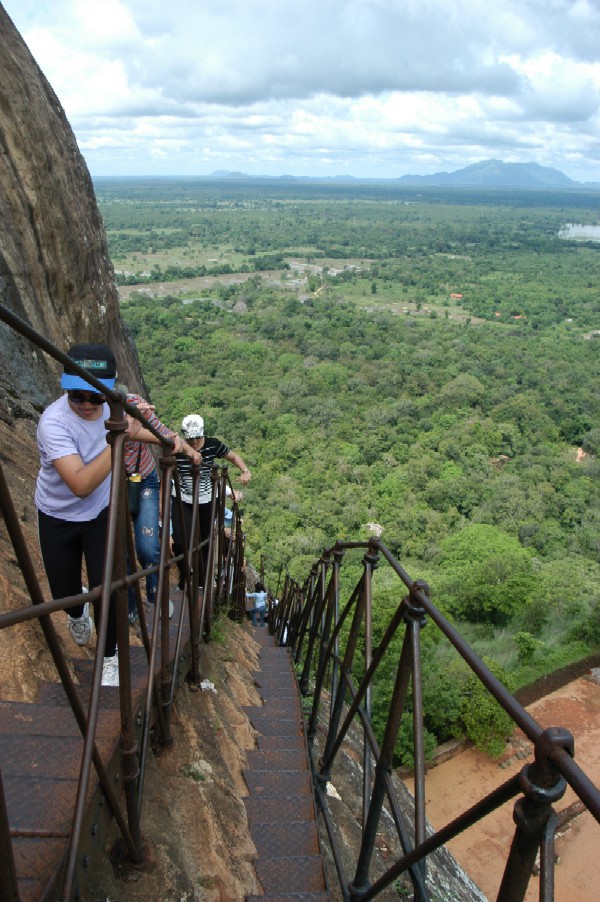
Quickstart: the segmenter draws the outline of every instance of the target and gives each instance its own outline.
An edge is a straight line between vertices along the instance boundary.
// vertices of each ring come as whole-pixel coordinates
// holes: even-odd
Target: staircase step
[[[317,827],[314,821],[306,821],[283,824],[263,824],[253,837],[255,846],[260,857],[272,859],[299,856],[312,856],[320,854],[320,850]]]
[[[307,760],[306,753],[303,747],[297,750],[283,749],[269,751],[265,750],[250,750],[246,752],[246,760],[250,770],[265,771],[269,770],[274,771],[295,771],[307,769]]]
[[[77,790],[77,771],[72,771],[72,777],[39,777],[31,775],[18,776],[7,774],[3,769],[3,783],[11,833],[25,836],[29,834],[65,838],[70,835],[71,822]]]
[[[36,701],[36,703],[45,707],[62,707],[70,711],[70,705],[61,683],[45,683],[40,687]],[[102,687],[100,694],[100,706],[104,709],[112,709],[118,713],[119,711],[119,692],[118,688],[112,687]],[[90,686],[80,684],[76,687],[85,711],[88,707],[90,695]]]
[[[260,795],[272,798],[285,798],[291,795],[300,796],[306,795],[312,797],[312,780],[309,772],[307,768],[303,772],[291,771],[273,772],[269,770],[262,771],[248,770],[243,771],[245,780],[251,795]]]
[[[302,709],[298,699],[288,698],[273,698],[261,705],[250,706],[245,706],[244,709],[250,719],[259,718],[273,719],[275,717],[300,722],[302,718]]]
[[[258,691],[261,698],[265,701],[268,699],[298,699],[298,687],[295,682],[290,684],[283,686],[276,684],[272,686],[259,686]]]
[[[270,893],[258,896],[246,896],[246,902],[319,902],[331,899],[327,892],[305,893],[295,893],[273,894]]]
[[[250,717],[250,721],[256,730],[264,735],[273,735],[286,736],[303,735],[302,725],[295,719],[285,719],[278,717],[270,717],[266,715],[260,715],[256,714]]]
[[[258,643],[264,645],[272,646],[276,648],[280,647],[274,635],[272,635],[266,627],[259,627],[255,628],[252,628],[253,636],[254,640]]]
[[[277,647],[273,648],[263,647],[259,653],[259,658],[261,663],[273,661],[284,661],[288,662],[288,666],[291,662],[291,656],[289,648]]]
[[[17,833],[62,836],[68,835],[83,750],[83,739],[70,709],[63,707],[51,708],[33,704],[3,702],[0,706],[0,768],[3,778],[11,830]],[[103,761],[108,762],[119,745],[119,712],[102,710],[100,714],[96,743]],[[96,776],[93,771],[90,783],[95,786]]]
[[[32,837],[22,838],[12,836],[12,845],[17,873],[24,876],[19,877],[19,902],[39,902],[39,900],[48,898],[48,888],[53,882],[56,872],[56,864],[64,854],[66,845],[64,839],[40,837]]]
[[[300,749],[305,750],[305,741],[303,733],[298,735],[288,736],[271,735],[267,736],[257,736],[257,748],[261,751],[270,751],[285,750],[287,751]]]
[[[263,698],[263,705],[253,707],[255,708],[259,707],[270,714],[299,718],[302,718],[302,706],[298,697],[280,697],[276,696],[268,699],[268,710]],[[252,706],[248,706],[250,709]]]
[[[51,707],[25,702],[0,701],[0,734],[40,736],[67,736],[80,737],[81,733],[73,713],[69,707],[61,706]],[[120,724],[120,716],[115,714],[112,709],[100,708],[98,718],[97,738],[100,739],[103,735],[110,736],[114,731],[114,723]]]
[[[266,893],[284,893],[325,891],[326,887],[321,856],[298,856],[294,857],[271,859],[256,858],[254,862],[258,878]]]
[[[246,896],[246,902],[325,902],[331,898],[327,892],[299,892],[293,893],[273,894],[269,893],[258,896]]]
[[[76,686],[78,694],[86,710],[89,703],[93,675],[94,663],[94,658],[83,658],[73,660],[76,678],[78,682]],[[144,650],[139,647],[131,647],[130,652],[131,682],[132,692],[136,694],[144,691],[147,677],[147,661]],[[64,688],[60,682],[43,684],[40,689],[36,700],[38,704],[70,707]],[[100,694],[100,708],[119,708],[119,692],[117,687],[101,687]],[[156,673],[160,668],[160,662],[157,661]]]
[[[276,673],[288,675],[290,674],[290,660],[288,656],[284,657],[277,657],[273,658],[264,656],[260,658],[260,672],[268,674]]]
[[[254,672],[254,681],[259,688],[266,687],[264,688],[283,687],[287,686],[294,688],[297,694],[297,683],[295,677],[291,672],[286,673],[266,671]]]
[[[270,797],[258,798],[249,796],[243,799],[249,823],[253,825],[262,824],[284,824],[289,822],[314,821],[315,817],[314,801],[312,797],[304,796],[281,798],[274,798]]]

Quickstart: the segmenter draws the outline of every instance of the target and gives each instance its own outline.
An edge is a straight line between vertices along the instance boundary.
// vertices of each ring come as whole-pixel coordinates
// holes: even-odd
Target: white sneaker
[[[174,606],[173,602],[169,599],[169,607],[168,609],[169,613],[168,615],[169,619],[172,619],[174,612]],[[149,605],[150,603],[153,607],[155,604],[155,602],[150,602]],[[159,619],[161,615],[159,610]]]
[[[102,679],[101,684],[102,686],[119,687],[118,655],[115,652],[115,655],[111,657],[105,657],[103,663]]]
[[[85,603],[83,613],[80,618],[75,618],[68,614],[68,629],[74,641],[80,646],[84,646],[88,644],[91,638],[93,628],[89,613],[89,604]]]

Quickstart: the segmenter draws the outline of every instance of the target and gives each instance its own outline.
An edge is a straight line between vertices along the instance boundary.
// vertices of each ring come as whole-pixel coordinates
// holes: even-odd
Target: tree
[[[475,407],[480,403],[485,394],[485,388],[478,378],[467,373],[461,373],[443,386],[440,392],[440,399],[444,405],[452,409],[456,407]]]
[[[518,541],[500,529],[486,524],[472,524],[440,542],[441,557],[440,562],[441,576],[439,582],[441,595],[450,610],[460,617],[474,621],[486,621],[494,623],[505,623],[529,604],[535,587],[535,579],[531,555],[527,549],[522,548]]]
[[[461,702],[459,723],[476,747],[493,757],[501,755],[505,748],[506,741],[514,730],[514,724],[511,718],[494,698],[484,685],[463,660],[461,658],[449,666],[448,679],[459,687]],[[492,673],[496,677],[503,683],[510,692],[515,690],[508,674],[495,662],[485,656],[484,663]]]
[[[590,431],[583,437],[582,443],[582,447],[584,451],[597,457],[600,456],[600,429],[597,428]]]

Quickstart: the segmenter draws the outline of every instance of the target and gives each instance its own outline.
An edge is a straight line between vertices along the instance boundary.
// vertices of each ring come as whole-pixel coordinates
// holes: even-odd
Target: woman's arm
[[[53,461],[53,465],[60,476],[74,494],[81,498],[87,497],[104,481],[111,471],[111,447],[107,444],[105,448],[92,460],[85,464],[79,454],[72,454],[61,457]],[[144,434],[149,436],[153,443],[157,441],[152,434],[146,431],[137,420],[127,416],[129,432],[132,440],[139,441],[145,441]]]
[[[83,498],[89,496],[104,480],[111,472],[111,447],[107,444],[106,448],[95,458],[86,465],[78,454],[64,456],[53,461],[55,469],[71,491],[77,496]]]
[[[171,439],[175,442],[174,449],[174,453],[183,453],[191,459],[192,463],[197,464],[201,464],[202,458],[199,452],[194,450],[178,434],[162,423],[155,413],[155,406],[151,404],[138,395],[129,395],[128,400],[135,404],[151,425],[159,431],[162,435]],[[144,430],[144,435],[137,440],[155,444],[160,444],[159,440],[152,436],[152,434]]]
[[[202,460],[201,454],[189,446],[187,442],[180,437],[178,433],[167,429],[162,434],[166,437],[170,438],[174,441],[173,454],[183,453],[187,455],[194,464],[201,464]],[[152,444],[161,444],[161,440],[157,438],[150,432],[141,426],[134,440]]]

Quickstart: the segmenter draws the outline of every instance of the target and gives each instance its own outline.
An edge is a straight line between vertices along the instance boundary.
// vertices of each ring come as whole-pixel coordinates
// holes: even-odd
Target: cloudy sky
[[[600,181],[600,0],[246,0],[1,0],[64,106],[92,175],[200,175],[223,169],[253,174],[388,177],[449,171],[489,158],[555,167],[577,181]]]

